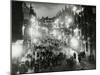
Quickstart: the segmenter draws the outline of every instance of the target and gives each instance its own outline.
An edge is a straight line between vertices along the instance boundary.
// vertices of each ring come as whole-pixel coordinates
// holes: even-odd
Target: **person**
[[[76,60],[76,53],[74,53],[73,56]]]
[[[78,55],[78,59],[80,63],[81,60],[81,55]]]

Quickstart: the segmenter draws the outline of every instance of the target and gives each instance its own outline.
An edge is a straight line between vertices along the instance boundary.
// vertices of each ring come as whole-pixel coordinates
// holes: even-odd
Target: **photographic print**
[[[42,73],[53,72],[70,71],[89,70],[96,69],[96,6],[85,5],[81,5],[62,3],[48,3],[44,2],[24,1],[14,1],[12,0],[11,3],[11,73],[12,75],[21,74],[25,74]]]

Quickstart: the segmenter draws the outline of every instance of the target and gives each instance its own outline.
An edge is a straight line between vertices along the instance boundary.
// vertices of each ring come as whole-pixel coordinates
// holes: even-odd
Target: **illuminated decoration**
[[[30,37],[30,39],[32,39],[37,38],[41,36],[41,33],[36,29],[38,28],[33,27],[35,28],[31,27],[29,28],[28,29],[28,35],[26,35]],[[36,27],[37,27],[37,26],[36,25]]]
[[[23,44],[23,40],[19,40],[14,43],[12,43],[12,58],[16,58],[21,57],[24,53]]]
[[[79,36],[79,29],[77,28],[75,29],[74,30],[74,36]]]
[[[80,47],[80,41],[74,37],[72,37],[70,41],[70,46],[71,48],[77,50],[75,51],[79,51]]]
[[[69,24],[72,23],[72,18],[69,18],[67,19]]]
[[[36,17],[32,15],[30,19],[30,23],[35,23],[36,21]]]
[[[53,28],[59,28],[59,19],[57,19],[54,21]]]
[[[87,41],[83,40],[83,44],[87,43],[85,42]]]
[[[78,41],[80,38],[80,36],[77,36]]]
[[[73,21],[72,17],[66,16],[65,18],[65,22],[69,24],[73,22]]]
[[[71,26],[67,23],[64,23],[67,25],[64,27],[68,28]]]
[[[60,22],[60,28],[64,28],[64,22]]]
[[[73,17],[69,16],[66,16],[65,19],[65,27],[68,28],[72,25],[73,21]]]
[[[62,25],[65,23],[63,22],[59,23]]]
[[[48,28],[44,27],[41,27],[41,28],[44,32],[48,33]]]
[[[25,27],[23,24],[22,29],[22,34],[24,37],[24,33]]]
[[[79,12],[80,13],[84,11],[84,8],[80,7],[81,8],[76,11],[76,12],[79,16]]]
[[[37,44],[39,41],[39,39],[35,38],[33,38],[32,41],[32,43]]]
[[[58,37],[59,33],[59,31],[55,29],[49,34],[51,34],[55,37]]]
[[[72,10],[74,11],[72,12],[76,12],[77,8],[76,6],[73,6]]]
[[[59,20],[58,18],[57,20],[56,18],[55,23],[58,24]]]
[[[72,9],[72,11],[74,12],[74,16],[76,14],[80,15],[78,14],[84,11],[84,8],[80,7],[73,6]]]

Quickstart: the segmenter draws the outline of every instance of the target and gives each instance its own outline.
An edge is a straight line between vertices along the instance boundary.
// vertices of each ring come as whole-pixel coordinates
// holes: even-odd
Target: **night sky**
[[[47,16],[51,18],[52,17],[54,17],[57,13],[58,12],[62,10],[63,9],[65,9],[65,4],[61,4],[55,3],[57,4],[53,3],[48,3],[38,2],[26,2],[27,7],[30,7],[30,3],[31,3],[34,8],[35,11],[38,17],[41,18],[43,15],[43,17],[47,17]]]

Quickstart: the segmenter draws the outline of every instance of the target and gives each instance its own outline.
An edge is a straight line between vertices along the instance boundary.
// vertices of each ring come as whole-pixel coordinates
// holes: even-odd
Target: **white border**
[[[6,75],[10,74],[10,0],[1,0],[0,5],[0,35],[1,33],[0,40],[0,75]],[[100,71],[100,53],[99,55],[100,51],[99,45],[100,37],[100,32],[99,34],[100,28],[99,30],[100,26],[100,0],[23,0],[26,1],[32,1],[47,2],[62,3],[76,4],[89,5],[96,5],[97,15],[97,22],[96,26],[97,30],[97,51],[96,49],[97,53],[97,68],[96,70],[80,71],[74,71],[60,72],[44,73],[38,73],[33,75],[57,75],[57,74],[60,75],[67,75],[65,74],[70,75],[81,75],[79,74],[84,75],[88,75],[86,74],[93,75],[98,75]],[[32,75],[33,74],[26,74],[28,75]]]

